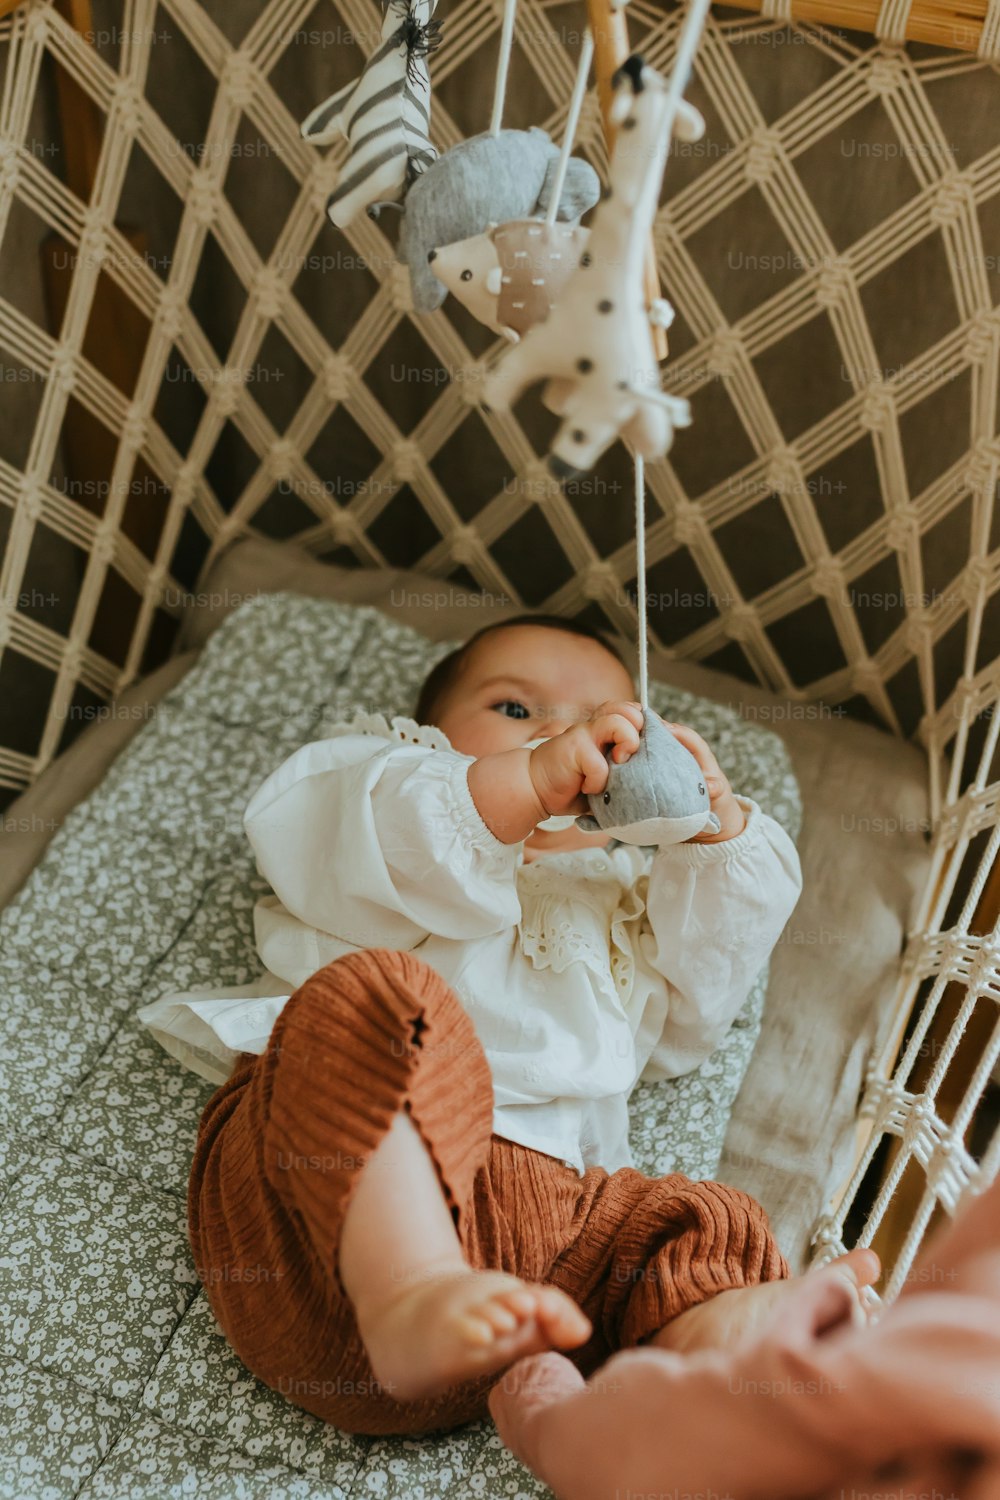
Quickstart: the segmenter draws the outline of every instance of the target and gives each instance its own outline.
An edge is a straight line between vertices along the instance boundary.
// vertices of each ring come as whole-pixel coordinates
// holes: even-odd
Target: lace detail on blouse
[[[332,738],[353,734],[368,734],[405,744],[413,744],[436,749],[453,749],[446,734],[435,726],[419,724],[411,718],[400,715],[393,716],[390,723],[382,713],[370,713],[357,709],[351,722],[330,726],[323,738]]]
[[[625,925],[643,916],[645,904],[637,888],[611,879],[605,861],[590,851],[549,856],[518,869],[518,884],[522,913],[518,926],[521,949],[535,969],[549,969],[560,974],[573,962],[584,962],[605,988],[613,988],[619,1003],[625,1004],[631,994],[636,970]]]

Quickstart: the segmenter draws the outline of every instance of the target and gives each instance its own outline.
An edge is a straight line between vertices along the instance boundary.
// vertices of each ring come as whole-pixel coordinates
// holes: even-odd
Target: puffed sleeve
[[[660,847],[654,855],[648,878],[646,920],[637,940],[648,964],[668,982],[667,1016],[659,1038],[641,1076],[647,1082],[689,1073],[713,1052],[738,1013],[798,901],[802,883],[799,857],[790,836],[751,799],[737,798],[748,819],[740,835],[716,844],[686,843]]]
[[[520,912],[515,877],[520,845],[503,845],[482,820],[468,787],[467,774],[473,759],[447,749],[387,742],[371,735],[349,734],[305,744],[277,768],[251,799],[243,820],[260,871],[286,909],[306,924],[360,947],[412,948],[429,935],[468,940],[515,928]]]

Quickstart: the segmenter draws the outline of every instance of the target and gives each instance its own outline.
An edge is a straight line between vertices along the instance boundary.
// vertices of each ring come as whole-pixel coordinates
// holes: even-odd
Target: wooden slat
[[[100,114],[93,100],[63,68],[56,70],[56,87],[68,186],[85,204],[89,200],[96,172],[101,143],[102,125]],[[82,36],[93,36],[93,18],[89,0],[56,0],[56,9]]]
[[[979,47],[987,5],[980,0],[953,6],[935,4],[932,0],[914,0],[905,29],[906,39],[952,49],[975,53]],[[811,22],[874,34],[881,6],[878,0],[839,0],[838,4],[826,0],[791,0],[792,21]],[[762,5],[751,0],[718,0],[718,4],[734,9],[761,13]]]

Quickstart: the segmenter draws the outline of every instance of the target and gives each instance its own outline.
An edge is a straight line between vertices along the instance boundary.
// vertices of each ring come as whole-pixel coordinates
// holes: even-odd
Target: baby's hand
[[[588,812],[585,796],[603,791],[608,778],[608,764],[604,747],[613,745],[612,756],[617,764],[625,761],[639,748],[639,732],[643,725],[642,709],[637,703],[608,701],[602,704],[590,719],[577,723],[533,749],[530,754],[529,771],[537,796],[548,815]]]
[[[712,750],[702,736],[688,726],[663,720],[676,739],[692,753],[703,773],[712,809],[720,821],[720,832],[699,834],[686,841],[710,843],[725,841],[738,835],[746,827],[746,816],[735,796],[728,780],[722,771]]]

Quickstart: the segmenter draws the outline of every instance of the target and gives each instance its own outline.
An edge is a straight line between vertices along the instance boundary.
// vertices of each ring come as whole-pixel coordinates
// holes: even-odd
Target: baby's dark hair
[[[532,625],[559,630],[592,640],[601,645],[629,671],[628,665],[615,645],[599,631],[584,624],[548,613],[527,613],[488,624],[474,633],[468,640],[438,661],[426,677],[421,687],[414,715],[417,722],[423,724],[433,723],[433,716],[446,693],[454,686],[459,676],[462,664],[472,647],[487,634],[515,625]]]

